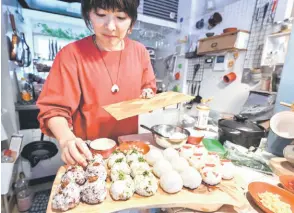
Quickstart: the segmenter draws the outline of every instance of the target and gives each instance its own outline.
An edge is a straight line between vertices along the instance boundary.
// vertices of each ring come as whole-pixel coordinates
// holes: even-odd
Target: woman
[[[138,116],[120,121],[117,121],[101,107],[103,106],[140,97],[143,90],[147,88],[155,93],[156,89],[155,79],[148,52],[142,44],[127,38],[127,34],[130,34],[137,18],[137,10],[140,0],[82,0],[82,14],[87,26],[94,31],[94,35],[85,38],[70,44],[63,48],[57,55],[54,62],[37,103],[40,110],[38,118],[42,132],[57,139],[61,148],[63,161],[68,164],[74,164],[87,165],[86,160],[91,158],[91,154],[84,141],[105,137],[116,140],[118,136],[137,133],[138,129]]]

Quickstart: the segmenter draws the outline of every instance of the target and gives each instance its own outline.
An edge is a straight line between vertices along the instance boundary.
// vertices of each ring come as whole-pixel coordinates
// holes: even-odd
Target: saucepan
[[[177,149],[183,146],[187,141],[189,136],[190,136],[190,132],[187,130],[181,127],[174,125],[169,125],[162,124],[158,125],[155,125],[150,128],[144,125],[139,125],[143,128],[148,130],[152,132],[155,142],[160,146],[164,148],[167,148],[172,147],[176,149]]]

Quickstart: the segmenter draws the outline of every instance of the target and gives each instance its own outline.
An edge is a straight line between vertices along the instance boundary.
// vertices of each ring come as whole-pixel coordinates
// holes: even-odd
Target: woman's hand
[[[144,99],[149,99],[154,97],[154,93],[152,89],[150,88],[146,88],[142,90],[142,93],[140,97]]]
[[[63,161],[67,164],[71,165],[78,164],[84,167],[87,166],[87,159],[89,160],[93,158],[91,153],[86,143],[86,142],[79,138],[75,138],[75,139],[64,141],[60,141],[61,149],[62,152],[61,157]]]

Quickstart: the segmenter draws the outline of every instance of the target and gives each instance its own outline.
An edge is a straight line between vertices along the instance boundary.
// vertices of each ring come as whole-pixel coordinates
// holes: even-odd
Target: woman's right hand
[[[75,138],[75,139],[64,141],[60,141],[61,149],[62,152],[61,157],[63,161],[67,164],[71,165],[78,164],[84,167],[87,166],[87,160],[91,160],[93,158],[91,153],[85,141],[84,141],[80,138]]]

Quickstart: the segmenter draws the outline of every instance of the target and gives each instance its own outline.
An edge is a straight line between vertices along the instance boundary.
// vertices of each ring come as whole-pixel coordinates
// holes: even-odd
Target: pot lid
[[[238,130],[244,132],[250,132],[248,133],[255,132],[264,132],[264,129],[260,126],[259,125],[247,120],[248,119],[240,115],[236,115],[233,120],[223,119],[222,118],[219,122],[219,126],[222,127],[226,127],[232,129]]]

